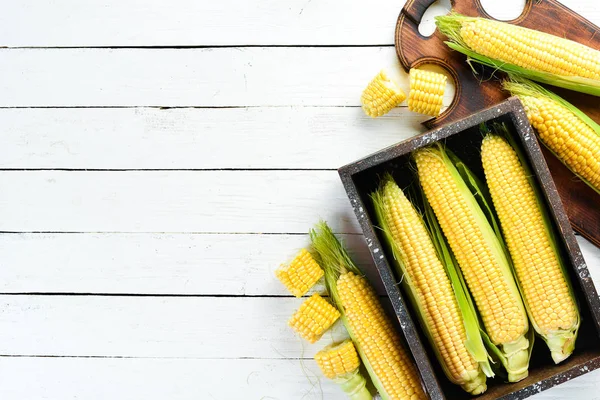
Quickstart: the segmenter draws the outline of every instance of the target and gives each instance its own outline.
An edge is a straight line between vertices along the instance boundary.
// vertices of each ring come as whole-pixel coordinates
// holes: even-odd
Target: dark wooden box
[[[401,187],[405,187],[415,179],[410,164],[410,154],[413,150],[441,140],[452,150],[478,175],[483,178],[479,154],[482,137],[477,126],[482,122],[495,121],[507,123],[525,154],[540,186],[559,236],[559,242],[574,286],[582,317],[582,321],[575,352],[569,359],[558,365],[554,364],[544,342],[537,338],[530,364],[530,375],[525,380],[512,384],[501,382],[497,379],[488,380],[488,390],[477,399],[523,399],[600,367],[600,301],[595,288],[538,143],[519,100],[511,97],[498,105],[392,146],[339,169],[340,176],[364,234],[376,266],[392,304],[407,343],[417,364],[430,399],[467,399],[472,397],[448,381],[444,375],[424,335],[406,304],[397,283],[399,278],[388,262],[389,257],[381,243],[380,230],[374,229],[375,219],[369,195],[375,190],[384,172],[390,172]]]

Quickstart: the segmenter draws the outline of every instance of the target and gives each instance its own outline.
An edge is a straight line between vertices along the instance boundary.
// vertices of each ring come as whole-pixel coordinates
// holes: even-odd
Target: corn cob
[[[314,247],[320,256],[325,273],[325,280],[329,293],[342,314],[342,319],[375,386],[384,399],[425,399],[426,396],[422,388],[416,367],[403,347],[400,337],[387,317],[375,292],[352,261],[347,253],[325,222],[318,224],[318,230],[311,230],[311,239]]]
[[[513,78],[513,81],[504,81],[504,88],[519,97],[524,106],[531,125],[536,129],[541,140],[564,164],[593,188],[600,193],[600,127],[572,105],[538,85],[524,80]]]
[[[447,77],[440,73],[412,68],[409,73],[410,79],[410,88],[408,100],[408,106],[409,110],[419,113],[429,115],[435,117],[439,115],[441,110],[446,85]]]
[[[559,256],[551,238],[552,232],[547,228],[543,217],[543,213],[525,169],[515,151],[507,141],[498,135],[487,135],[483,141],[481,151],[482,162],[490,193],[511,255],[514,263],[514,267],[533,326],[537,333],[544,338],[550,348],[554,360],[557,364],[569,357],[573,350],[579,323],[579,314],[567,279],[562,270]]]
[[[399,274],[407,284],[416,308],[421,316],[423,327],[426,332],[449,380],[474,395],[483,393],[486,389],[486,377],[478,363],[466,348],[467,336],[462,315],[449,278],[433,244],[423,220],[411,203],[389,175],[384,181],[381,188],[372,196],[381,226],[384,232],[389,232],[389,239],[399,264]],[[483,357],[487,362],[487,353]]]
[[[306,249],[302,249],[289,265],[285,265],[276,270],[276,276],[294,296],[301,297],[323,277],[324,273],[321,268]]]
[[[318,341],[322,336],[333,324],[340,316],[339,311],[325,300],[319,294],[315,293],[311,297],[304,301],[300,307],[291,318],[288,323],[303,338],[311,343]]]
[[[325,376],[340,385],[343,391],[349,395],[350,399],[355,400],[371,400],[372,396],[366,387],[366,381],[359,371],[360,362],[355,348],[351,340],[347,340],[341,343],[328,346],[316,354],[314,358],[317,364]]]
[[[549,34],[489,19],[468,17],[458,14],[450,14],[445,16],[436,17],[436,23],[442,32],[452,40],[446,44],[452,48],[465,54],[470,58],[483,64],[508,72],[518,73],[536,81],[600,96],[600,51],[596,50],[573,41]]]
[[[424,193],[454,254],[478,309],[491,342],[501,348],[508,362],[506,366],[511,383],[518,381],[528,376],[529,348],[529,341],[526,336],[528,329],[528,322],[526,313],[506,255],[499,240],[477,201],[444,150],[440,146],[419,150],[414,154],[420,182]]]
[[[371,117],[379,117],[384,115],[404,101],[406,99],[406,95],[390,77],[386,70],[381,70],[363,91],[361,98],[362,107],[365,113]]]

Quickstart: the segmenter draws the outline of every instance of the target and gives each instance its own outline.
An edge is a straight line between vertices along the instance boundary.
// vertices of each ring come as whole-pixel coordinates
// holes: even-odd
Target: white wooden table
[[[422,131],[423,118],[400,107],[385,118],[370,120],[358,108],[362,86],[383,66],[396,63],[392,32],[403,1],[325,0],[86,0],[22,0],[3,3],[0,12],[0,67],[0,232],[0,399],[146,399],[344,399],[338,388],[319,376],[311,355],[334,338],[344,337],[339,325],[317,345],[305,345],[286,327],[286,320],[301,301],[290,297],[272,275],[277,265],[307,243],[306,231],[322,216],[344,237],[362,265],[371,265],[335,168]],[[535,399],[600,399],[600,375],[598,371],[538,395]],[[496,3],[489,0],[484,3],[493,16],[513,17],[519,14],[519,0]],[[581,238],[580,243],[596,281],[600,284],[600,251]],[[564,2],[600,25],[600,13],[593,0]]]

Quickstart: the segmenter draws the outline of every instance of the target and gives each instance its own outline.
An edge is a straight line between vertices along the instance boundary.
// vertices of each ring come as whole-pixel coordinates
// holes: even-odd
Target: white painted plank
[[[399,63],[394,47],[319,48],[305,47],[301,48],[212,48],[190,49],[0,49],[0,107],[31,106],[290,106],[360,106],[360,94],[366,85],[383,67],[390,66],[399,71]],[[402,73],[401,85],[408,89],[408,77]],[[446,104],[450,104],[452,92],[448,91]]]
[[[275,0],[264,0],[249,2],[241,0],[226,0],[215,2],[180,0],[165,2],[157,0],[94,0],[83,3],[75,0],[60,0],[49,2],[38,0],[22,0],[3,7],[0,17],[0,46],[36,46],[41,47],[64,46],[162,46],[185,45],[328,45],[393,44],[395,22],[403,3],[391,0],[379,1],[375,4],[358,0],[348,0],[342,5],[334,0],[291,0],[283,2]],[[519,15],[523,0],[503,2],[483,0],[484,7],[497,18],[510,19]],[[562,2],[598,24],[600,16],[592,0],[563,0]]]
[[[419,123],[429,118],[408,111],[404,106],[381,118],[373,119],[363,114],[361,108],[325,107],[269,107],[263,108],[205,108],[161,109],[156,108],[0,109],[0,124],[3,128],[3,144],[0,148],[0,168],[134,169],[290,168],[337,168],[425,130]]]
[[[227,400],[238,399],[243,394],[244,398],[253,399],[320,400],[344,400],[348,397],[331,381],[321,377],[319,370],[312,360],[306,360],[301,363],[295,360],[263,360],[257,359],[235,360],[163,359],[140,359],[40,358],[12,358],[0,357],[0,369],[2,373],[3,383],[0,387],[0,398],[7,400],[61,400],[80,399],[93,400],[120,399],[124,400],[143,399],[194,400],[201,399]],[[531,397],[530,400],[554,400],[575,399],[596,400],[600,398],[597,394],[600,390],[600,371],[594,371],[588,374]]]
[[[276,0],[264,0],[249,2],[238,0],[226,0],[215,2],[184,0],[164,2],[158,0],[140,1],[94,0],[83,3],[73,0],[61,0],[50,2],[27,0],[4,6],[0,18],[0,45],[5,46],[154,46],[193,45],[263,45],[370,44],[393,44],[394,22],[400,12],[401,4],[390,0],[380,1],[375,5],[359,0],[350,0],[342,5],[334,0],[317,1],[303,0],[292,0],[283,2]]]
[[[339,320],[318,343],[310,344],[299,337],[287,325],[287,321],[304,300],[286,297],[132,297],[110,296],[33,296],[5,295],[0,297],[0,355],[66,356],[115,356],[138,357],[205,358],[284,358],[311,357],[327,344],[347,338],[347,333]]]
[[[296,360],[258,360],[140,359],[33,358],[11,358],[1,357],[2,382],[0,396],[4,400],[73,400],[77,399],[96,400],[116,399],[125,400],[157,399],[184,400],[281,399],[292,400],[344,400],[348,397],[331,381],[322,377],[313,360],[306,360],[301,363]],[[589,386],[593,383],[586,381]]]
[[[0,301],[0,354],[10,355],[100,356],[157,357],[228,358],[245,357],[280,358],[309,357],[331,338],[330,334],[317,345],[309,345],[298,339],[286,325],[286,321],[303,300],[287,297],[135,297],[109,296],[52,296],[2,295]],[[211,272],[216,268],[235,270],[237,265],[208,265],[203,263],[210,258],[204,255],[190,276],[200,280],[204,275],[218,286],[220,281],[230,286],[220,272]],[[580,239],[595,284],[600,287],[600,252],[585,240]],[[263,285],[277,285],[270,267],[254,272],[256,280],[263,279]],[[125,272],[113,277],[114,281],[132,279],[135,286],[136,276]],[[344,332],[341,326],[332,331],[333,338],[338,339]],[[85,268],[86,262],[76,255],[75,262],[80,261],[80,268]],[[175,286],[181,287],[180,278],[170,279]],[[243,327],[244,335],[239,335],[239,327]],[[95,254],[91,253],[88,258],[93,259]],[[69,279],[77,280],[77,275]]]
[[[346,233],[358,232],[358,226],[343,187],[336,171],[128,171],[124,172],[88,171],[0,171],[0,231],[105,232],[150,232],[305,233],[321,218],[328,220],[337,232]]]
[[[294,255],[297,250],[310,244],[308,235],[146,234],[66,234],[40,233],[36,234],[0,234],[0,253],[2,257],[2,267],[0,271],[0,293],[101,293],[239,295],[289,295],[286,289],[274,276],[274,269]],[[381,285],[362,235],[342,235],[341,237],[359,266],[366,270],[380,293],[385,293]],[[315,291],[323,292],[323,284],[315,286]]]
[[[301,248],[310,244],[307,235],[254,235],[154,234],[63,234],[42,233],[38,234],[0,234],[0,253],[3,257],[0,272],[0,293],[74,293],[151,294],[256,295],[290,295],[274,276],[274,270]],[[380,293],[385,294],[362,235],[342,235],[342,239],[358,265],[365,271]],[[593,279],[600,289],[600,250],[579,236],[579,242]],[[315,286],[315,291],[323,292],[323,285]]]

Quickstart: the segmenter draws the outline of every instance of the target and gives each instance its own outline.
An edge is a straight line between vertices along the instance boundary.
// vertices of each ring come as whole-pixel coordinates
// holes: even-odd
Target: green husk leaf
[[[436,24],[442,33],[443,33],[451,40],[445,42],[449,47],[466,55],[469,59],[498,70],[519,75],[543,83],[597,96],[600,96],[600,81],[592,79],[574,76],[566,76],[528,69],[509,63],[487,57],[473,51],[464,41],[460,35],[460,29],[464,21],[471,21],[479,18],[469,17],[455,13],[451,13],[447,15],[436,17]]]
[[[416,286],[413,282],[409,273],[408,273],[402,252],[391,234],[391,229],[385,217],[384,206],[385,187],[389,184],[397,185],[396,184],[390,174],[386,174],[382,180],[379,188],[370,195],[374,206],[375,213],[379,226],[384,237],[384,242],[391,252],[397,272],[402,276],[401,282],[405,292],[408,296],[413,308],[417,313],[418,319],[445,374],[449,380],[456,384],[460,384],[453,377],[432,336],[432,333],[426,319],[425,310],[425,306],[420,302]],[[488,362],[488,356],[480,336],[479,339],[480,347],[477,346],[477,337],[475,337],[472,330],[467,330],[467,336],[468,340],[465,344],[467,348],[472,354],[473,358],[480,364],[484,373],[488,376],[493,376],[493,372]],[[467,391],[479,389],[481,388],[480,384],[476,383],[472,380],[461,385]],[[472,315],[464,311],[463,320],[466,329],[471,327],[467,318]],[[439,252],[438,255],[444,265],[444,260]],[[469,383],[475,383],[475,387],[469,386]],[[478,325],[474,332],[478,335]],[[461,288],[455,288],[455,292]],[[481,392],[476,392],[472,394],[478,394]]]
[[[535,195],[537,206],[542,210],[546,210],[542,214],[543,222],[552,250],[558,259],[561,272],[565,278],[571,297],[575,302],[578,311],[578,302],[564,260],[561,254],[560,246],[556,239],[558,236],[555,228],[549,215],[549,211],[535,176],[530,167],[527,159],[521,148],[514,138],[506,124],[494,123],[491,129],[493,133],[501,136],[506,139],[517,155]],[[524,304],[530,320],[535,330],[542,339],[547,343],[552,352],[552,356],[556,363],[564,360],[572,353],[578,333],[578,331],[581,321],[581,317],[579,311],[577,313],[577,322],[571,329],[554,332],[550,335],[545,335],[540,333],[541,331],[534,318],[518,277],[513,267],[515,279],[521,291]]]
[[[487,188],[471,170],[455,155],[450,151],[437,144],[436,150],[442,158],[454,180],[467,201],[468,205],[476,216],[487,242],[491,244],[496,257],[499,261],[508,276],[512,277],[514,272],[509,254],[501,234],[500,225],[495,215]],[[527,341],[525,337],[521,337],[514,343],[498,345],[494,348],[487,348],[494,354],[497,350],[501,351],[505,357],[499,358],[507,371],[511,382],[523,379],[523,371],[527,371],[528,363],[531,353],[533,343]],[[508,282],[514,297],[521,297],[521,292],[516,281],[512,279],[513,284]],[[493,344],[489,339],[486,344]],[[523,312],[527,313],[524,305]],[[521,353],[527,351],[526,355]]]
[[[503,88],[519,98],[523,101],[523,98],[528,96],[537,98],[546,97],[554,101],[567,109],[579,118],[595,132],[600,137],[600,125],[595,122],[578,108],[554,93],[535,83],[521,77],[509,74],[509,79],[503,82]],[[600,188],[597,188],[586,179],[574,171],[548,146],[542,141],[545,147],[551,152],[574,174],[594,190],[600,194]]]
[[[372,396],[366,386],[366,380],[360,372],[360,369],[356,369],[355,371],[344,375],[344,376],[333,378],[334,382],[338,384],[351,400],[372,400]]]
[[[377,376],[362,347],[357,340],[355,335],[350,326],[342,303],[337,288],[337,281],[341,274],[348,272],[352,272],[360,276],[364,275],[354,263],[345,249],[326,222],[321,221],[309,232],[313,248],[316,251],[319,262],[324,271],[325,284],[331,298],[341,314],[341,319],[355,345],[357,351],[370,377],[373,384],[379,393],[383,400],[391,400],[390,396],[385,390],[380,379]]]

